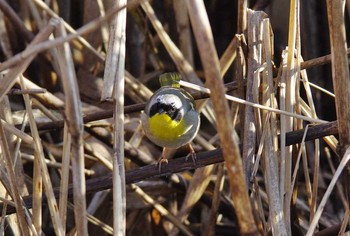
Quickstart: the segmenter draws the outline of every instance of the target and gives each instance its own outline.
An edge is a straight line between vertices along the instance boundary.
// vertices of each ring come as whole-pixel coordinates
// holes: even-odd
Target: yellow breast
[[[176,140],[187,131],[185,124],[183,120],[178,122],[179,121],[172,120],[169,116],[164,113],[160,114],[159,115],[158,113],[153,116],[149,118],[149,128],[154,138],[164,141],[172,141]]]

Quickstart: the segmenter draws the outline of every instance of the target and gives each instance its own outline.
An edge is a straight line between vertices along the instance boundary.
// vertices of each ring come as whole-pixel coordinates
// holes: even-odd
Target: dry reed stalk
[[[246,34],[247,26],[247,20],[248,16],[247,13],[248,5],[247,0],[240,0],[238,1],[238,5],[237,28],[237,33],[240,34]]]
[[[183,224],[164,207],[160,204],[158,203],[151,197],[147,194],[139,187],[135,184],[132,184],[131,187],[144,201],[150,204],[164,217],[171,222],[184,234],[189,236],[193,235],[189,229]]]
[[[35,58],[36,54],[32,54],[27,58],[23,59],[22,57],[18,62],[19,64],[8,70],[8,71],[5,76],[1,79],[0,92],[0,100],[4,99],[3,98],[8,92],[12,87],[16,81],[19,75],[25,71],[32,60]],[[33,47],[37,44],[47,39],[49,36],[54,30],[57,25],[57,21],[53,20],[46,26],[46,27],[41,30],[33,40],[27,47],[26,50],[27,50]],[[0,65],[0,67],[6,63],[7,62],[5,62]]]
[[[319,205],[312,221],[307,232],[306,236],[310,236],[314,234],[314,231],[317,225],[322,213],[326,203],[327,202],[330,195],[339,178],[341,173],[346,166],[350,159],[350,148],[348,148],[345,153],[341,160],[341,161],[336,171],[331,180],[330,184],[329,184],[325,193]]]
[[[260,32],[260,23],[266,15],[261,12],[255,12],[248,9],[247,14],[247,31],[248,51],[249,49],[247,60],[246,99],[246,101],[250,102],[254,102],[253,93],[258,91],[253,89],[254,77],[254,72],[259,74],[258,69],[261,66],[257,64],[259,60],[258,57],[259,50],[258,49],[258,45],[259,45],[257,36]],[[254,114],[254,107],[246,106],[244,112],[244,120],[241,122],[244,122],[242,155],[243,161],[243,165],[245,172],[246,181],[247,185],[250,185],[250,178],[252,171],[253,158],[255,153],[256,140],[257,136],[256,129],[256,124]]]
[[[264,159],[265,163],[264,174],[266,183],[265,183],[268,195],[269,211],[271,226],[273,235],[288,235],[287,232],[283,212],[283,203],[279,187],[280,182],[279,175],[279,171],[277,153],[278,152],[276,143],[277,135],[277,131],[275,123],[275,117],[271,118],[270,122],[265,123],[266,135],[264,146]],[[264,19],[262,22],[262,35],[256,39],[263,42],[263,57],[266,64],[266,67],[263,74],[261,88],[262,86],[262,101],[263,105],[268,106],[275,107],[275,103],[272,68],[271,57],[272,56],[271,31],[269,19]],[[262,120],[269,120],[266,111],[262,111]],[[260,31],[256,32],[261,35]]]
[[[54,113],[50,110],[37,100],[34,97],[32,100],[32,106],[36,108],[39,111],[45,116],[49,119],[53,121],[57,121],[61,119],[61,116]]]
[[[104,48],[108,48],[108,42],[109,34],[108,29],[109,27],[107,22],[101,25],[101,34]],[[105,16],[106,12],[105,11],[104,5],[102,1],[103,0],[97,0],[97,2],[99,9],[100,14],[102,17]]]
[[[268,225],[266,221],[263,207],[262,198],[260,192],[260,188],[258,184],[256,179],[253,179],[252,190],[253,202],[253,204],[255,212],[258,229],[261,235],[267,235],[268,231]]]
[[[34,226],[35,224],[36,229],[40,234],[41,230],[41,211],[40,213],[41,206],[41,196],[42,190],[41,192],[40,186],[42,186],[41,181],[41,174],[38,174],[39,168],[40,169],[38,165],[35,165],[34,170],[34,182],[37,184],[34,184],[35,188],[40,188],[34,191],[35,195],[34,200],[34,206],[40,206],[35,208],[35,212],[33,220]],[[4,83],[1,84],[6,85],[0,89],[6,93],[15,82],[20,74],[26,69],[30,62],[34,59],[35,55],[33,55],[26,59],[20,64],[9,70],[5,77],[5,78],[9,79]],[[57,22],[51,21],[34,39],[28,47],[30,47],[48,38],[48,36],[52,33],[56,26]],[[34,139],[36,154],[40,155],[39,147],[38,146],[40,141]],[[28,110],[29,103],[29,99],[27,94],[23,95],[24,96]],[[39,158],[43,158],[43,154],[42,156],[36,156]],[[57,223],[53,220],[54,225]],[[23,86],[22,84],[22,88],[25,89]],[[33,119],[31,122],[33,123]],[[32,125],[33,130],[34,129]],[[34,138],[34,132],[33,135]]]
[[[110,25],[108,46],[106,60],[104,74],[104,79],[103,88],[101,96],[101,101],[112,100],[113,96],[113,91],[117,89],[115,86],[117,81],[122,79],[123,80],[119,83],[124,82],[125,60],[125,51],[126,35],[125,31],[126,27],[126,9],[123,9],[116,14],[111,20]],[[125,5],[127,1],[121,0],[114,0],[113,3],[113,8],[119,8]],[[123,97],[124,91],[117,91],[122,92],[119,96]]]
[[[313,159],[315,163],[314,162],[313,177],[312,191],[310,194],[309,189],[310,185],[308,184],[310,183],[308,171],[307,160],[305,155],[303,155],[303,163],[305,176],[305,180],[307,188],[308,196],[311,197],[310,208],[310,221],[311,221],[315,212],[316,208],[317,195],[318,187],[318,182],[319,178],[318,176],[319,172],[320,154],[320,144],[319,140],[315,140],[314,155]],[[305,70],[299,72],[302,79],[308,102],[310,111],[309,114],[310,117],[317,118],[316,110],[314,104],[310,86],[309,85],[307,75]],[[301,98],[299,98],[299,107],[300,105],[302,110],[307,105],[303,102]],[[299,52],[298,58],[299,61],[303,61]],[[301,125],[300,123],[298,128],[302,127],[302,123]]]
[[[226,58],[226,54],[230,49],[234,52],[231,53],[231,60],[236,59],[233,67],[234,71],[234,80],[238,86],[237,90],[233,91],[232,90],[232,94],[240,98],[246,98],[246,88],[245,86],[247,81],[246,76],[247,78],[247,67],[246,56],[244,52],[247,48],[247,44],[245,38],[243,34],[239,35],[235,35],[236,41],[236,45],[233,45],[233,39],[229,45],[222,56],[220,60],[220,65],[222,76],[225,76],[223,72],[231,63],[225,65],[224,59]],[[233,119],[235,128],[237,124],[239,125],[238,130],[241,131],[241,140],[243,140],[245,135],[244,131],[245,119],[245,106],[241,104],[232,103],[231,108],[232,111],[235,111],[235,118]],[[245,172],[249,171],[249,169],[246,169],[248,163],[248,159],[243,159],[243,167],[245,168]],[[247,181],[249,189],[251,184]],[[239,119],[239,124],[237,121]]]
[[[217,166],[216,177],[215,186],[212,201],[212,203],[208,219],[207,225],[208,226],[204,227],[205,231],[204,235],[207,236],[214,236],[215,234],[215,226],[217,221],[218,211],[219,208],[221,191],[223,190],[224,178],[224,173],[225,173],[223,164],[218,164]]]
[[[179,0],[177,1],[173,1],[173,5],[175,16],[178,34],[179,36],[179,48],[183,55],[186,60],[193,66],[194,64],[194,60],[193,51],[192,44],[193,46],[191,35],[191,30],[189,22],[188,13],[186,6],[185,0]]]
[[[266,138],[266,133],[267,129],[266,128],[270,118],[269,117],[271,113],[268,113],[266,118],[264,122],[263,128],[259,138],[260,138],[260,140],[258,146],[258,151],[257,149],[254,165],[252,169],[252,172],[249,178],[250,182],[253,182],[253,184],[256,177],[259,167],[260,161],[262,153],[263,153],[264,141]]]
[[[24,24],[24,23],[19,17],[10,5],[4,0],[0,0],[0,8],[3,13],[8,17],[13,25],[13,26],[17,28],[19,32],[23,35],[24,39],[28,42],[32,41],[34,38],[34,36],[32,32],[28,30]]]
[[[342,203],[345,210],[347,207],[347,202],[346,197],[344,193],[344,187],[343,187],[341,182],[339,181],[336,182],[336,187]],[[332,177],[335,174],[336,170],[332,161],[330,154],[330,150],[327,148],[325,148],[325,151],[328,164],[331,170]]]
[[[0,44],[4,54],[7,57],[5,58],[10,58],[13,54],[11,47],[9,36],[6,28],[4,15],[2,11],[0,11]]]
[[[308,124],[305,128],[305,131],[302,139],[301,144],[299,148],[297,159],[295,164],[295,168],[294,168],[292,177],[291,188],[290,193],[292,193],[294,189],[297,176],[297,173],[299,169],[300,160],[302,155],[302,153],[305,148],[305,139],[309,126]],[[292,201],[292,198],[293,194],[289,194],[287,197],[287,203],[288,201],[290,205]]]
[[[52,185],[49,172],[46,164],[41,141],[37,127],[35,121],[32,110],[31,103],[29,99],[29,95],[23,95],[31,129],[32,136],[34,140],[35,160],[34,166],[33,187],[34,191],[33,202],[33,209],[37,215],[34,215],[33,222],[36,228],[39,233],[41,232],[41,218],[42,188],[42,182],[44,185],[45,189],[49,207],[51,218],[54,228],[56,235],[63,235],[63,228],[62,223],[59,217],[57,204],[56,200],[54,196]],[[23,77],[21,75],[21,85],[24,90],[25,88],[23,81]]]
[[[50,108],[59,109],[60,109],[64,107],[64,102],[59,98],[50,92],[49,91],[45,91],[45,93],[33,94],[31,96],[36,98],[43,103],[44,103],[44,105]],[[32,90],[39,90],[44,89],[28,79],[24,77],[23,79],[23,83],[27,89]],[[17,82],[16,82],[17,84],[19,83]]]
[[[189,185],[187,189],[186,194],[180,209],[176,216],[176,217],[180,222],[184,222],[187,218],[190,212],[195,205],[203,195],[209,184],[214,170],[214,165],[210,165],[205,167],[196,169],[193,175]],[[202,146],[207,150],[213,150],[216,148],[205,140],[205,144]],[[174,228],[169,235],[178,235],[178,229]],[[203,142],[204,144],[204,139]]]
[[[3,127],[6,131],[11,133],[12,134],[16,136],[22,141],[30,145],[33,145],[34,141],[32,136],[29,135],[18,129],[12,125],[1,119],[1,124],[2,122]]]
[[[90,33],[99,28],[102,24],[106,22],[118,12],[126,7],[131,8],[135,8],[138,4],[145,0],[132,0],[126,5],[119,8],[113,8],[107,12],[105,16],[96,19],[92,21],[77,29],[75,33],[71,33],[64,37],[59,37],[52,40],[42,42],[37,44],[32,47],[28,47],[23,51],[15,55],[8,60],[0,64],[0,72],[11,67],[16,64],[21,62],[23,59],[28,57],[34,54],[40,53],[51,48],[56,47],[64,43],[69,42],[77,38],[82,35]]]
[[[164,29],[161,23],[158,19],[152,7],[148,1],[144,2],[142,2],[141,5],[152,25],[156,31],[165,48],[166,48],[170,56],[176,65],[177,68],[182,75],[189,81],[196,84],[202,84],[201,81],[196,74],[192,66],[185,58],[182,53],[169,37],[169,36]]]
[[[111,160],[107,158],[103,155],[97,152],[93,149],[89,143],[84,143],[84,150],[85,152],[90,154],[94,156],[98,161],[105,166],[110,170],[113,171],[113,164]]]
[[[299,119],[306,121],[313,122],[311,123],[326,124],[331,122],[323,120],[316,118],[317,119],[307,116],[300,115],[293,113],[287,112],[281,109],[265,106],[258,103],[251,102],[232,96],[225,94],[224,95],[227,100],[235,102],[256,108],[276,113],[277,114],[284,115]],[[189,83],[185,81],[180,81],[180,85],[186,87],[209,94],[213,93],[212,92],[212,90],[193,84]],[[261,72],[264,68],[262,66],[259,71]]]
[[[346,209],[343,220],[342,221],[340,229],[338,233],[338,235],[345,235],[345,232],[348,226],[349,220],[349,206],[348,208],[346,204],[345,210]]]
[[[114,127],[113,156],[113,225],[114,235],[125,235],[126,231],[126,201],[125,178],[124,155],[124,107],[125,59],[126,27],[126,10],[125,8],[116,14],[114,18],[112,18],[110,24],[108,48],[104,73],[104,82],[101,96],[101,100],[108,100],[113,98],[114,104],[114,114],[113,123]],[[127,4],[127,0],[117,0],[113,2],[113,8],[119,8]]]
[[[290,2],[289,23],[288,40],[287,63],[285,78],[285,98],[284,102],[285,110],[289,112],[294,113],[295,109],[295,89],[296,85],[295,56],[295,52],[297,33],[297,28],[301,26],[297,24],[299,15],[299,0],[293,0]],[[281,158],[282,160],[281,165],[285,165],[281,169],[281,189],[281,197],[283,197],[284,205],[284,210],[285,222],[287,229],[288,234],[292,233],[291,232],[290,211],[290,204],[289,206],[286,197],[290,190],[292,171],[292,146],[284,148],[281,141]],[[293,117],[283,116],[281,118],[281,133],[283,132],[281,139],[285,132],[293,131]]]
[[[187,218],[190,212],[196,203],[199,201],[210,182],[212,173],[213,173],[214,167],[215,166],[211,165],[203,168],[196,169],[189,184],[186,194],[180,209],[178,213],[177,212],[176,217],[180,222],[184,222]],[[170,234],[168,235],[174,236],[178,234],[178,229],[174,228]],[[211,149],[212,150],[215,148]]]
[[[0,138],[1,150],[4,157],[5,161],[6,168],[9,179],[10,189],[11,193],[11,197],[14,199],[15,207],[16,205],[17,217],[20,228],[22,234],[26,236],[30,234],[27,222],[26,222],[24,206],[22,205],[22,201],[18,188],[14,171],[14,167],[12,159],[10,155],[10,152],[8,148],[8,144],[2,123],[1,121],[0,124]]]
[[[211,29],[203,1],[189,1],[187,4],[190,17],[195,36],[204,70],[205,75],[208,85],[211,89],[213,91],[211,95],[215,114],[216,115],[218,131],[223,149],[224,156],[227,169],[230,180],[231,193],[236,207],[236,211],[241,235],[251,235],[257,232],[247,191],[242,164],[240,157],[240,153],[239,148],[232,135],[233,129],[230,117],[228,104],[225,98],[224,87],[221,80],[221,75],[219,65],[219,61],[216,50],[214,46]]]
[[[80,43],[94,55],[96,56],[96,58],[103,62],[105,58],[93,47],[91,45],[87,40],[80,36],[78,36],[77,39]],[[60,16],[58,15],[52,10],[43,2],[38,0],[33,0],[36,5],[43,10],[49,15],[54,18],[60,18]],[[61,18],[62,22],[63,22],[64,26],[69,33],[76,33],[76,31],[67,23]]]
[[[44,158],[44,157],[40,155],[37,151],[34,152],[33,171],[33,202],[32,200],[33,208],[33,223],[36,230],[40,235],[42,232],[42,209],[43,189],[43,180],[42,173],[46,173],[41,171],[41,169],[40,158]],[[34,140],[34,146],[35,144],[35,138]],[[56,204],[54,201],[53,205]]]
[[[41,28],[45,25],[44,21],[45,22],[42,18],[42,16],[41,16],[39,11],[35,5],[34,1],[30,0],[26,0],[26,3],[28,7],[31,14],[31,15],[39,28]]]
[[[16,146],[10,149],[13,160],[14,165],[17,179],[17,184],[20,188],[21,195],[28,195],[28,191],[26,186],[23,184],[24,180],[20,178],[22,178],[24,174],[23,166],[23,162],[21,158],[18,158],[20,154],[22,156],[23,153],[20,153],[20,147],[22,143],[22,140],[19,135],[16,141]],[[24,114],[23,119],[21,130],[16,130],[12,125],[8,126],[10,124],[2,121],[4,128],[12,134],[13,130],[15,134],[17,131],[24,135],[24,128],[27,123],[26,114]],[[13,219],[17,216],[13,215],[9,217],[8,222],[14,234],[20,234],[19,226],[17,220]],[[6,107],[9,107],[9,103],[8,99],[4,99],[1,104],[4,108],[1,112],[5,114],[3,116],[8,122],[12,123],[12,117],[9,119],[6,114],[8,112]],[[34,228],[30,230],[35,234],[36,230],[33,224],[29,223],[29,227]],[[35,145],[32,137],[26,134],[25,136],[32,140],[30,145]],[[28,212],[26,212],[27,222],[32,222],[32,221],[28,215]],[[5,197],[8,197],[8,193],[6,193]],[[11,127],[11,129],[7,128]]]
[[[221,74],[222,78],[226,73],[229,68],[236,57],[237,51],[238,46],[242,47],[241,46],[243,39],[243,35],[235,35],[233,39],[231,41],[229,45],[228,45],[220,59],[220,64]]]
[[[74,207],[76,229],[79,236],[88,235],[86,213],[86,204],[85,193],[86,189],[85,182],[85,175],[84,173],[85,165],[83,143],[83,131],[84,131],[80,99],[75,70],[69,43],[65,43],[57,48],[58,54],[58,63],[60,67],[60,72],[63,89],[65,96],[65,113],[69,132],[71,136],[71,145],[70,149],[71,153],[71,159],[73,171],[72,176],[73,181],[74,201],[75,209]],[[60,37],[66,37],[66,31],[61,21],[57,29],[56,34]]]
[[[311,113],[310,116],[316,118],[317,118],[317,116],[312,94],[309,81],[305,70],[301,70],[300,73],[301,78],[303,83]],[[308,194],[309,202],[311,205],[311,210],[313,207],[312,208],[313,203],[315,207],[317,194],[314,193],[318,190],[317,189],[312,192],[309,191],[311,191],[311,187],[309,174],[307,162],[305,155],[303,155],[303,163],[305,182],[306,186],[306,190]],[[318,166],[319,160],[320,145],[319,140],[315,140],[315,147],[314,149],[315,155],[314,159],[316,160],[314,171],[314,173],[318,173],[318,168],[315,166]],[[298,57],[300,61],[300,64],[303,63],[303,58],[299,55]],[[310,215],[310,219],[312,219],[311,215],[315,214],[314,213],[313,211]],[[319,179],[314,176],[313,179]],[[315,185],[313,185],[313,186],[315,190]],[[314,201],[313,199],[314,196]]]
[[[133,76],[127,71],[126,70],[125,77],[125,89],[127,94],[136,102],[145,102],[152,96],[153,92],[147,87],[137,79]]]
[[[327,12],[329,25],[332,61],[332,74],[335,98],[337,119],[339,134],[338,152],[342,157],[350,143],[350,126],[349,122],[350,118],[350,87],[348,62],[348,58],[346,52],[347,45],[346,40],[345,26],[344,17],[345,17],[344,10],[345,1],[339,0],[332,0],[334,1],[327,0]],[[348,201],[348,207],[350,204],[350,187],[348,180],[350,177],[350,166],[348,163],[346,170],[347,183],[345,184]]]
[[[62,158],[61,175],[60,186],[59,207],[59,212],[62,223],[63,231],[66,232],[66,225],[67,211],[68,189],[69,179],[70,173],[69,175],[70,165],[70,151],[72,143],[71,137],[67,123],[65,123],[63,131],[63,143]]]

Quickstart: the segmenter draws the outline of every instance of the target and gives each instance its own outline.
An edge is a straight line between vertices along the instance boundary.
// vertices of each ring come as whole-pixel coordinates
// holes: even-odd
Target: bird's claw
[[[161,172],[161,167],[162,163],[168,163],[168,160],[162,156],[158,161],[157,165],[158,167],[159,172]]]
[[[190,146],[190,151],[188,155],[186,156],[185,160],[188,161],[188,158],[191,157],[193,164],[196,165],[197,156],[196,153],[193,148],[191,144]]]

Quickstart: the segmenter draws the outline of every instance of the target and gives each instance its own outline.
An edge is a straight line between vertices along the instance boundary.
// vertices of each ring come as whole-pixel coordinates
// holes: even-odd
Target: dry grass
[[[314,17],[307,14],[311,9],[309,3],[292,0],[289,7],[278,1],[258,1],[247,9],[247,1],[193,1],[178,0],[170,1],[74,1],[6,0],[0,0],[0,102],[1,106],[0,139],[0,206],[1,212],[0,235],[124,235],[259,235],[333,235],[346,233],[349,216],[348,182],[349,168],[349,82],[348,55],[350,51],[344,44],[347,20],[341,0],[330,0],[313,11],[317,13]],[[161,154],[161,149],[153,144],[144,136],[140,121],[140,113],[155,89],[159,88],[158,75],[169,71],[178,71],[184,79],[179,83],[193,94],[202,120],[200,130],[193,143],[198,157],[196,164],[184,160],[188,150],[181,148],[174,153],[174,158],[159,171],[155,164]],[[319,31],[330,41],[329,45],[311,45],[317,41],[312,33],[318,29],[315,23],[328,18],[322,29],[329,27],[329,31]],[[324,82],[333,79],[334,90]],[[344,181],[339,178],[345,168]],[[331,109],[338,115],[328,114]],[[332,53],[327,55],[328,46]]]

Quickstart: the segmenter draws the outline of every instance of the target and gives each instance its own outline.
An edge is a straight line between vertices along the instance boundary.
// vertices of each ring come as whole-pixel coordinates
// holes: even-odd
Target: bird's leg
[[[185,160],[187,161],[189,157],[191,157],[193,164],[196,165],[196,163],[197,157],[194,149],[191,143],[189,143],[188,146],[190,150],[189,154],[187,155]]]
[[[158,161],[157,164],[159,171],[160,173],[161,171],[161,167],[162,163],[168,163],[168,159],[166,159],[165,154],[165,148],[163,148],[161,156]]]

